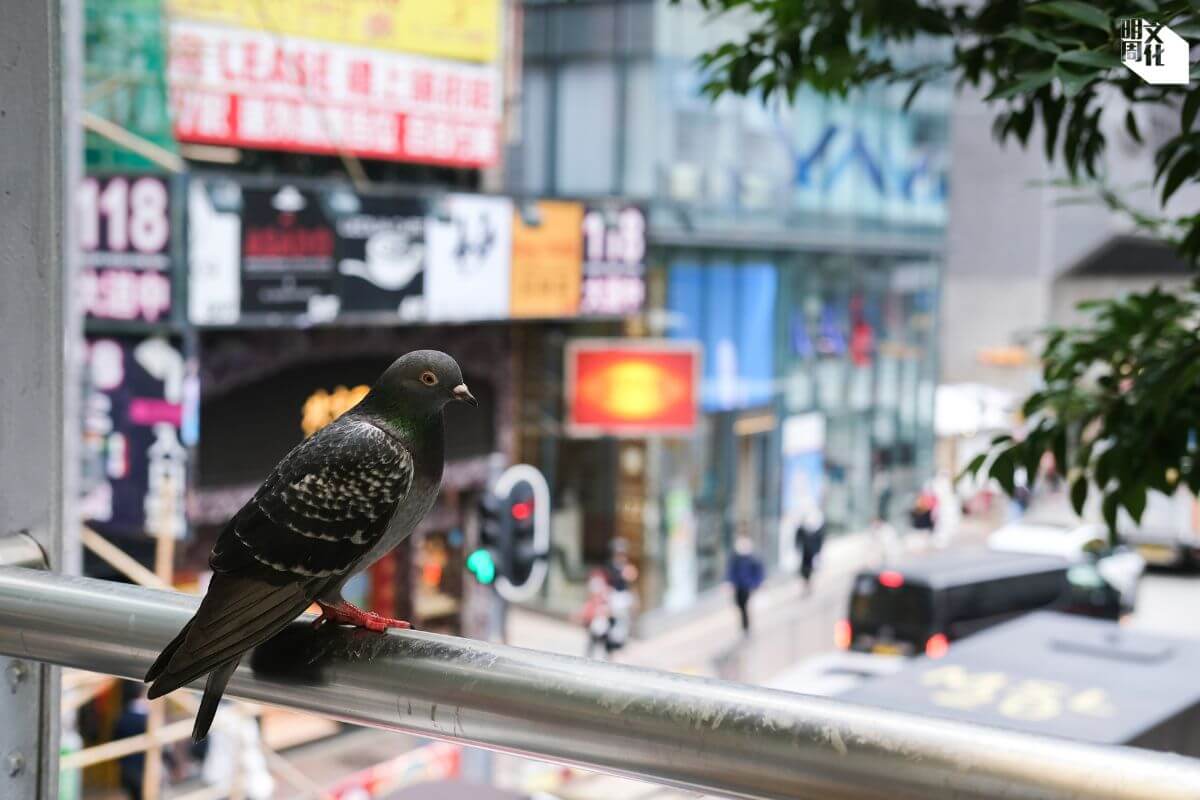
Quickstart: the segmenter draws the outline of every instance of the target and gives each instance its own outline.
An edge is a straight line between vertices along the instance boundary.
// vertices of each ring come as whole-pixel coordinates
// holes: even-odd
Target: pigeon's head
[[[439,412],[449,401],[463,401],[475,406],[477,402],[464,383],[460,367],[451,356],[437,350],[420,350],[411,352],[397,359],[381,376],[375,387],[387,395],[404,401],[404,406]]]

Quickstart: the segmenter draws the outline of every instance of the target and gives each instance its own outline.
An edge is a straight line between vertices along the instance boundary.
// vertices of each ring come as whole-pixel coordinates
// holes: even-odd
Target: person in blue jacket
[[[748,536],[740,535],[735,542],[735,551],[729,563],[727,578],[734,588],[735,600],[740,612],[743,633],[748,633],[750,628],[749,612],[748,608],[751,595],[762,583],[764,578],[764,570],[762,562],[754,553],[753,543]]]

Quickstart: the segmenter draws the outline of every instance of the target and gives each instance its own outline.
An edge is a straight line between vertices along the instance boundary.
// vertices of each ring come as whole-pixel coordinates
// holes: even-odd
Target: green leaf
[[[1056,65],[1053,71],[1061,83],[1064,95],[1069,98],[1073,98],[1097,77],[1093,74],[1085,74],[1066,69],[1060,66]]]
[[[1198,112],[1200,112],[1200,87],[1189,92],[1182,105],[1181,120],[1181,126],[1184,133],[1190,132],[1192,128]]]
[[[1200,152],[1192,152],[1179,159],[1169,170],[1162,190],[1161,201],[1164,205],[1179,187],[1187,180],[1200,177]]]
[[[1029,29],[1023,28],[1016,28],[1001,33],[998,38],[1010,39],[1042,51],[1057,54],[1061,52],[1061,48],[1052,42],[1041,38],[1032,33]]]
[[[1070,489],[1070,500],[1073,508],[1078,516],[1082,516],[1088,493],[1089,487],[1089,483],[1086,475],[1081,475],[1072,482]]]
[[[1091,50],[1082,49],[1063,52],[1057,57],[1057,61],[1081,66],[1092,67],[1099,69],[1108,69],[1117,67],[1122,64],[1116,54],[1107,50]]]
[[[1140,522],[1147,500],[1146,490],[1144,486],[1132,484],[1126,487],[1122,487],[1121,500],[1126,509],[1135,522]]]
[[[1014,474],[1016,466],[1013,447],[1000,453],[992,462],[989,472],[990,476],[996,480],[1007,495],[1012,496],[1015,490]]]
[[[961,472],[958,477],[961,478],[969,475],[974,477],[979,471],[986,461],[988,453],[984,452],[974,457]]]
[[[1054,15],[1069,19],[1098,29],[1108,33],[1112,31],[1113,27],[1111,20],[1105,13],[1093,5],[1075,0],[1056,0],[1049,2],[1027,6],[1028,11]]]
[[[1004,86],[998,86],[984,99],[988,101],[1008,99],[1020,95],[1030,93],[1047,84],[1054,78],[1055,74],[1051,68],[1027,75],[1014,83]]]
[[[1125,127],[1130,136],[1136,143],[1141,144],[1143,141],[1137,123],[1135,116],[1132,109],[1126,111],[1125,120]]]

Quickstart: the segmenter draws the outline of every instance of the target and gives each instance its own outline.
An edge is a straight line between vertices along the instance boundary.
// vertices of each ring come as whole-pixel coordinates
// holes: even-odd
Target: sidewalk
[[[792,576],[776,576],[754,595],[751,602],[752,631],[748,639],[741,634],[737,611],[727,586],[718,590],[720,601],[703,603],[691,618],[652,637],[634,639],[616,655],[616,662],[687,673],[713,675],[745,681],[763,680],[796,660],[831,648],[834,623],[843,611],[852,575],[876,558],[876,546],[869,533],[863,532],[832,538],[822,556],[821,568],[815,577],[812,595],[804,596],[799,579]],[[516,646],[574,655],[584,654],[587,642],[582,626],[514,606],[509,612],[507,643]]]

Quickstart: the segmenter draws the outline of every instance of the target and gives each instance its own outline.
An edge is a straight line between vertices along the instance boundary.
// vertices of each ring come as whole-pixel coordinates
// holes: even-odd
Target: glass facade
[[[725,96],[715,103],[703,96],[694,58],[702,50],[742,34],[734,20],[707,21],[699,9],[647,2],[539,3],[526,5],[522,119],[523,144],[510,175],[512,192],[532,196],[621,196],[648,208],[652,254],[648,285],[650,314],[625,322],[622,334],[698,342],[703,354],[699,425],[692,436],[574,442],[545,421],[547,413],[561,418],[562,375],[538,378],[550,388],[539,406],[540,426],[523,439],[550,473],[562,524],[557,529],[573,565],[548,582],[547,605],[569,611],[578,593],[571,581],[605,558],[612,537],[627,538],[640,572],[642,610],[686,608],[721,581],[734,536],[750,535],[771,570],[790,567],[796,520],[812,506],[823,510],[830,533],[863,530],[878,513],[884,487],[895,500],[885,512],[896,519],[932,469],[932,425],[941,239],[946,214],[947,94],[936,86],[903,111],[904,87],[882,88],[835,100],[801,92],[791,104]],[[560,331],[563,341],[584,332],[567,326]]]

